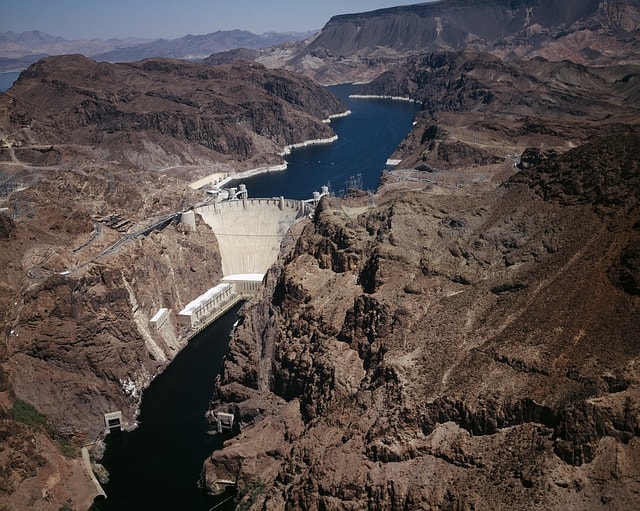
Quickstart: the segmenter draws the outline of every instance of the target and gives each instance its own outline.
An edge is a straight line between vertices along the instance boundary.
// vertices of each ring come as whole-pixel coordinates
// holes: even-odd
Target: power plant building
[[[178,323],[191,328],[197,327],[201,322],[209,320],[214,313],[222,308],[225,304],[238,299],[234,284],[228,283],[223,283],[217,285],[195,299],[179,312],[178,317]]]

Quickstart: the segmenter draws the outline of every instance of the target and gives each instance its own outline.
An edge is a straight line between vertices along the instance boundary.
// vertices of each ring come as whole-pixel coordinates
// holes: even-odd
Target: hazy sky
[[[259,33],[270,31],[304,31],[322,28],[332,15],[368,11],[391,6],[415,3],[409,0],[194,0],[37,0],[0,0],[0,32],[38,30],[68,39],[117,37],[176,38],[190,33],[195,35],[237,28]]]

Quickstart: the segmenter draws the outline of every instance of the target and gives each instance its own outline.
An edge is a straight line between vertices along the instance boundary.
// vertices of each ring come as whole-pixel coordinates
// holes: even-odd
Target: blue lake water
[[[363,190],[375,190],[387,160],[412,127],[413,118],[420,107],[413,103],[380,99],[357,99],[348,97],[357,90],[352,84],[329,87],[353,113],[346,117],[333,119],[331,125],[339,139],[331,144],[310,146],[295,149],[286,158],[288,165],[287,170],[266,173],[228,184],[235,187],[239,182],[245,183],[251,197],[273,197],[283,195],[289,199],[310,199],[313,191],[320,191],[321,186],[329,184],[335,195],[345,188],[345,184],[351,176],[361,175]]]
[[[4,92],[10,88],[17,79],[21,72],[2,72],[0,75],[0,92]]]
[[[106,454],[102,461],[110,473],[110,482],[104,487],[109,499],[95,503],[94,508],[103,511],[153,510],[158,511],[209,511],[222,499],[206,495],[197,485],[203,462],[212,451],[221,447],[221,439],[208,433],[209,426],[204,416],[213,392],[214,382],[228,349],[229,334],[238,312],[237,307],[193,339],[143,394],[139,419],[140,426],[132,432],[108,436]],[[385,100],[350,99],[348,94],[356,92],[353,86],[342,85],[331,88],[352,112],[350,116],[333,120],[331,124],[339,138],[335,143],[296,149],[287,158],[289,165],[286,171],[268,173],[244,180],[252,197],[282,196],[301,199],[310,198],[313,191],[328,183],[335,193],[343,187],[350,176],[361,174],[363,189],[375,189],[387,159],[411,128],[413,117],[419,108],[415,104]],[[233,509],[232,501],[215,509]]]

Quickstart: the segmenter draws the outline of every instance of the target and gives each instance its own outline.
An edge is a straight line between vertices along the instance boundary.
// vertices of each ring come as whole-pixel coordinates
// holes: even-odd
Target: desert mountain
[[[546,151],[564,152],[611,128],[640,124],[640,66],[625,65],[605,67],[589,67],[567,61],[553,62],[538,57],[529,60],[505,61],[491,55],[468,50],[462,52],[439,52],[411,58],[407,63],[383,74],[361,89],[361,94],[412,98],[424,105],[412,132],[399,148],[394,157],[403,160],[402,167],[432,172],[447,170],[450,178],[454,169],[506,169],[503,162],[516,162],[526,147],[542,148]],[[463,171],[459,174],[462,181],[471,177]]]
[[[17,33],[9,31],[0,33],[0,71],[11,71],[25,68],[44,57],[52,55],[73,54],[79,53],[87,56],[141,44],[149,41],[137,38],[103,40],[99,39],[83,40],[70,40],[38,31],[32,31]]]
[[[399,168],[385,173],[373,208],[368,197],[324,201],[294,249],[269,275],[267,287],[243,314],[212,405],[214,410],[233,412],[242,424],[235,439],[205,462],[206,483],[213,491],[217,479],[237,478],[245,488],[261,480],[263,492],[252,497],[255,509],[445,509],[458,510],[638,508],[640,375],[636,372],[639,297],[640,73],[634,52],[619,51],[614,66],[586,66],[580,60],[605,61],[604,52],[583,51],[598,37],[610,38],[605,48],[633,48],[637,43],[637,27],[635,2],[442,2],[335,18],[288,63],[317,77],[359,78],[393,67],[360,89],[361,95],[409,98],[423,104],[413,130],[395,153]],[[571,35],[587,45],[575,53]]]
[[[568,509],[574,506],[584,510],[637,508],[640,470],[640,404],[637,337],[640,288],[640,133],[624,129],[542,161],[488,191],[470,185],[443,190],[426,177],[379,190],[374,209],[368,199],[326,200],[290,255],[269,276],[267,290],[243,314],[242,326],[236,331],[214,403],[215,410],[233,411],[242,423],[239,434],[205,463],[206,480],[213,490],[217,479],[236,478],[244,488],[259,480],[264,492],[253,496],[254,509],[359,509],[366,510],[443,509],[459,510]]]
[[[70,40],[38,31],[30,31],[19,33],[9,31],[0,33],[0,57],[9,58],[17,58],[32,55],[53,55],[73,53],[78,53],[89,55],[113,50],[117,48],[141,44],[149,41],[139,38],[115,39],[103,40],[99,39],[83,40]]]
[[[286,72],[271,71],[254,62],[215,68],[179,60],[159,59],[120,64],[96,63],[82,55],[45,58],[23,72],[10,91],[11,111],[3,136],[4,146],[23,147],[32,144],[73,146],[78,150],[85,150],[88,158],[98,150],[104,158],[136,166],[159,169],[168,166],[225,164],[232,168],[250,168],[282,160],[278,155],[284,146],[305,140],[331,137],[334,131],[322,120],[344,109],[332,94],[310,81]]]
[[[423,104],[413,129],[394,155],[400,166],[384,174],[377,195],[324,199],[299,239],[267,275],[265,288],[244,309],[211,408],[236,414],[235,437],[206,461],[202,481],[214,491],[217,479],[237,481],[247,509],[428,509],[469,510],[554,509],[621,510],[640,508],[640,386],[638,336],[640,261],[638,1],[445,0],[333,18],[314,39],[269,50],[236,50],[212,56],[213,66],[162,58],[120,64],[98,63],[78,55],[46,58],[30,67],[0,100],[0,189],[7,208],[0,215],[0,485],[0,499],[7,508],[57,510],[72,497],[74,508],[88,509],[95,492],[77,455],[77,447],[99,438],[101,412],[120,409],[131,426],[142,390],[185,344],[173,322],[162,336],[148,329],[149,317],[162,306],[178,309],[217,280],[222,271],[214,233],[198,219],[195,232],[172,222],[176,212],[203,198],[185,184],[208,168],[231,170],[276,163],[283,145],[334,134],[322,120],[345,107],[318,85],[291,72],[268,70],[282,64],[327,82],[379,77],[360,90],[363,95],[408,97]],[[133,225],[140,236],[122,235],[116,225]],[[255,52],[265,65],[241,61]]]
[[[568,60],[578,63],[608,64],[613,63],[639,63],[640,48],[640,3],[636,0],[574,0],[559,2],[552,0],[520,0],[512,1],[490,0],[443,0],[434,2],[390,8],[364,13],[335,16],[327,23],[316,37],[294,47],[262,51],[258,60],[271,65],[278,65],[297,70],[324,82],[356,81],[371,78],[417,52],[472,49],[493,54],[505,59],[530,59],[538,56],[557,61]]]
[[[272,32],[261,34],[255,34],[248,31],[237,30],[218,31],[204,35],[188,35],[181,38],[170,40],[161,39],[156,41],[118,49],[108,52],[94,55],[95,60],[104,60],[112,62],[120,62],[135,61],[153,57],[166,57],[186,59],[202,58],[214,53],[232,50],[237,48],[258,49],[277,45],[287,41],[297,41],[306,39],[312,36],[315,32],[298,33],[294,32],[286,33],[276,33]]]
[[[181,210],[204,199],[186,184],[208,168],[231,170],[280,161],[283,145],[334,135],[323,119],[345,108],[332,94],[310,80],[252,63],[215,67],[163,58],[128,64],[97,63],[80,55],[49,57],[29,67],[8,94],[0,94],[0,286],[0,427],[0,500],[7,509],[58,509],[71,498],[73,509],[89,509],[96,491],[79,456],[79,447],[100,438],[102,412],[122,409],[127,426],[133,425],[141,392],[184,346],[185,338],[172,322],[163,333],[149,330],[149,319],[162,307],[181,308],[216,282],[222,273],[217,243],[211,229],[198,221],[195,233],[172,221]]]

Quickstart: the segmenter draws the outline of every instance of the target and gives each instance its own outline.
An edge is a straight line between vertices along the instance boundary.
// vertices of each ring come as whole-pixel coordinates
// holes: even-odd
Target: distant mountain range
[[[214,53],[240,48],[259,49],[290,41],[298,41],[306,39],[313,35],[314,31],[301,33],[297,32],[256,34],[242,30],[215,31],[205,35],[187,35],[181,38],[152,40],[136,38],[116,39],[69,40],[37,31],[30,31],[21,33],[9,32],[0,33],[0,71],[18,70],[23,69],[45,56],[68,54],[82,54],[98,61],[123,62],[140,60],[152,57],[167,57],[185,59],[200,59]]]
[[[284,42],[305,40],[313,35],[315,31],[300,33],[296,32],[280,33],[271,32],[263,34],[255,34],[248,31],[235,29],[227,31],[218,31],[204,35],[187,35],[181,38],[170,40],[162,39],[144,44],[119,48],[115,50],[91,56],[96,59],[113,62],[121,62],[136,61],[152,57],[167,57],[185,59],[202,59],[212,54],[239,48],[258,49],[274,46]]]
[[[35,55],[54,55],[76,53],[87,55],[94,55],[111,51],[120,48],[128,47],[150,42],[150,39],[135,38],[102,40],[98,39],[84,40],[86,39],[69,40],[38,31],[30,31],[19,33],[10,31],[0,33],[0,57],[8,59],[18,59]]]

